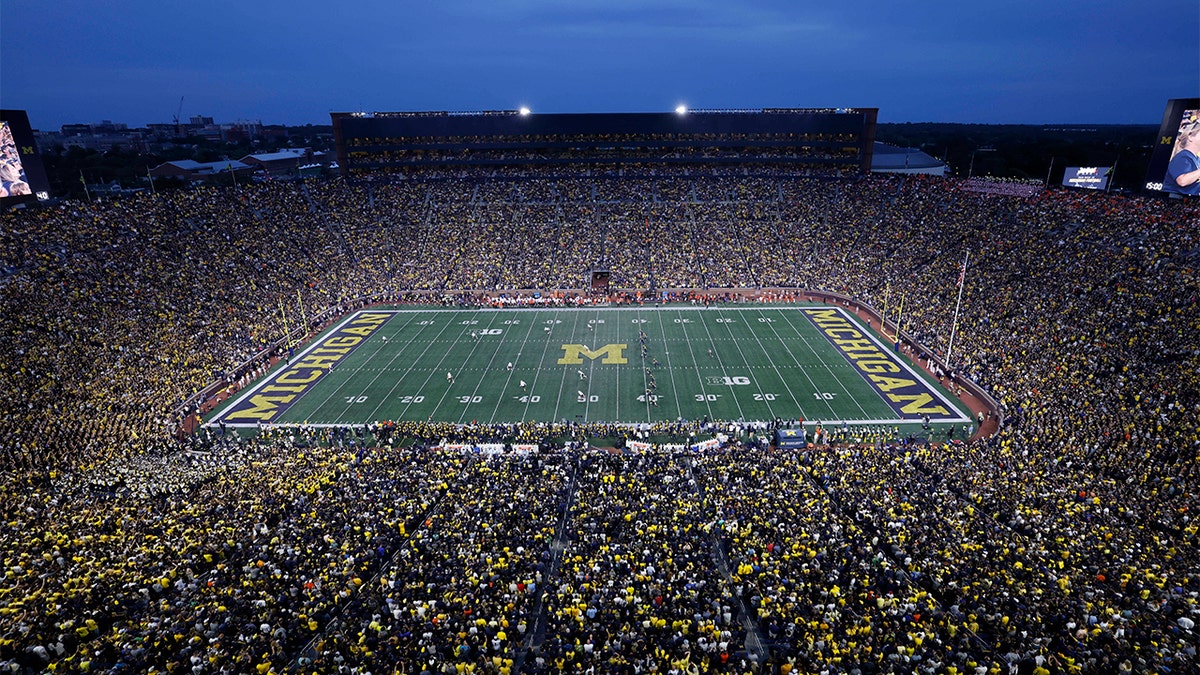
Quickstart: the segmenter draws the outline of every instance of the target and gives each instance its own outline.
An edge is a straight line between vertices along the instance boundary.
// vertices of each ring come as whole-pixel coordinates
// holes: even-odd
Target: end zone
[[[969,418],[941,392],[874,335],[864,330],[842,308],[832,307],[801,308],[801,312],[854,368],[863,379],[897,415],[903,421],[918,420],[928,416],[931,422],[970,422]]]
[[[232,426],[243,426],[271,422],[312,389],[316,383],[370,336],[395,315],[390,312],[358,312],[303,351],[300,355],[255,386],[249,389],[207,422],[206,427],[223,421]]]

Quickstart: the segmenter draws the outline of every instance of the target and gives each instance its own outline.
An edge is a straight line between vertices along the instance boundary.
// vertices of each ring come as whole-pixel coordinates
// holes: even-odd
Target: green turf
[[[920,414],[900,415],[797,307],[734,305],[709,308],[674,306],[654,308],[450,310],[426,309],[379,310],[369,316],[387,315],[387,322],[367,332],[341,362],[304,386],[295,386],[289,408],[271,411],[265,421],[273,423],[345,424],[390,420],[429,420],[468,423],[558,421],[634,423],[677,419],[770,420],[775,418],[849,422],[853,424],[892,424],[920,419]],[[278,374],[305,362],[306,355],[336,334],[336,325],[285,364],[214,411],[210,423],[264,392]],[[955,407],[932,416],[934,421],[967,420],[958,401],[946,395]],[[258,419],[244,415],[226,420],[234,426],[256,426]],[[638,331],[645,331],[647,354],[643,359]],[[647,397],[650,373],[658,385]],[[623,356],[627,363],[604,363]]]

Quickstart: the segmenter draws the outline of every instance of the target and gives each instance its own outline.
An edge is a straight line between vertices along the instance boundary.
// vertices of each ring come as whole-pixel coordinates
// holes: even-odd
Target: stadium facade
[[[587,167],[701,170],[730,167],[748,170],[765,166],[805,175],[845,175],[870,172],[878,109],[872,108],[702,110],[661,113],[532,114],[524,111],[331,113],[339,164],[343,177],[379,171],[398,173],[460,167],[534,167],[559,166],[565,171]]]

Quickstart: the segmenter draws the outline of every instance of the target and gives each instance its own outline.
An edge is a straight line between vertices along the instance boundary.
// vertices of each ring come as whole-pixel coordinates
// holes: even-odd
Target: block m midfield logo
[[[601,363],[608,364],[624,364],[628,363],[622,352],[628,347],[624,342],[618,344],[607,344],[595,350],[581,344],[565,344],[561,346],[565,354],[556,362],[561,365],[575,365],[582,364],[584,356],[591,361],[603,356]]]

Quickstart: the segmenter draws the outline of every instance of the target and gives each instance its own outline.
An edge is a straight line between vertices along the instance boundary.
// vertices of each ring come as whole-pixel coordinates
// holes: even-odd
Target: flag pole
[[[301,329],[304,337],[307,335],[307,324],[303,307],[303,304],[300,290],[297,290],[297,296],[300,315],[301,325]]]
[[[291,331],[290,326],[287,320],[285,308],[281,298],[279,299],[279,306],[284,332],[285,346],[291,346]]]
[[[81,168],[80,173],[80,180],[83,185],[85,192],[85,194],[89,202],[93,201],[90,196],[90,192],[88,189],[86,181],[83,173]]]
[[[956,306],[953,321],[951,334],[946,356],[946,364],[948,369],[953,369],[951,359],[954,342],[964,286],[965,286],[965,274],[969,257],[969,250],[964,257],[964,262],[958,280],[958,290]]]
[[[880,329],[886,338],[887,333],[886,328],[886,320],[887,310],[890,294],[890,281],[888,281],[885,287],[885,296],[881,318],[881,324]]]

